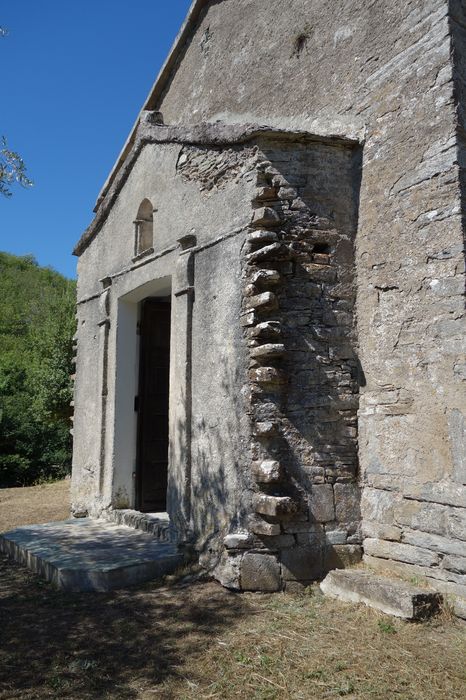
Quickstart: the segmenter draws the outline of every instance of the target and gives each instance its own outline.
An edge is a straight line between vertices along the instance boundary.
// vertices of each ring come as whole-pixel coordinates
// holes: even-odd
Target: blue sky
[[[32,253],[41,265],[49,265],[71,278],[75,276],[76,258],[70,254],[73,246],[92,219],[95,200],[122,146],[185,17],[192,0],[82,0],[15,0],[9,3],[0,1],[0,25],[8,29],[9,35],[0,41],[0,134],[7,137],[9,147],[21,153],[35,186],[27,191],[15,186],[12,198],[0,197],[0,250],[20,255]]]

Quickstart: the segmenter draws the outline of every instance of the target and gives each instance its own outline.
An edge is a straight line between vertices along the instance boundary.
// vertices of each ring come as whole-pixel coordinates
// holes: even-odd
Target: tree
[[[30,187],[34,183],[26,176],[26,167],[20,155],[16,152],[9,149],[6,139],[3,135],[1,138],[0,157],[0,194],[6,197],[12,196],[11,185],[17,183],[24,187]],[[4,37],[9,33],[6,29],[0,26],[0,37]]]
[[[41,268],[32,256],[19,257],[0,252],[0,487],[26,485],[39,480],[63,476],[69,470],[71,457],[70,423],[72,390],[70,376],[72,372],[72,338],[75,328],[75,283],[49,268]]]

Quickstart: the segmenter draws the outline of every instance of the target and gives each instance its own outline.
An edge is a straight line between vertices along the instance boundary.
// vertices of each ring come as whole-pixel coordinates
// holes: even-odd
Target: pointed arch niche
[[[154,208],[149,199],[145,198],[141,203],[138,210],[136,218],[134,222],[135,228],[135,236],[134,255],[137,257],[153,252],[154,232],[153,228],[154,224],[153,220]]]

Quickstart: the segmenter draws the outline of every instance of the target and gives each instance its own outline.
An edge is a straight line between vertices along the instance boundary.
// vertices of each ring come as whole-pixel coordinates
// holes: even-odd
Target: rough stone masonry
[[[293,589],[362,557],[371,566],[425,578],[453,599],[459,614],[466,614],[466,371],[464,219],[465,162],[466,6],[461,0],[366,1],[348,0],[337,5],[320,0],[197,0],[99,197],[94,220],[77,245],[79,281],[74,433],[73,504],[75,515],[114,515],[120,509],[138,510],[141,496],[141,412],[135,411],[135,396],[141,393],[141,313],[147,299],[171,300],[170,379],[166,394],[168,467],[165,506],[180,543],[190,543],[208,569],[227,586],[251,590]],[[142,225],[149,244],[138,243]]]

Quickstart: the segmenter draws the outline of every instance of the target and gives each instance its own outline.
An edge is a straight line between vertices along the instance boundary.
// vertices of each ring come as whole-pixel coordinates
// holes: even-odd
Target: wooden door
[[[166,510],[168,462],[168,430],[170,335],[170,327],[171,305],[169,301],[157,299],[148,299],[143,302],[140,330],[140,358],[138,412],[137,486],[137,499],[139,511],[148,512],[162,512]]]

